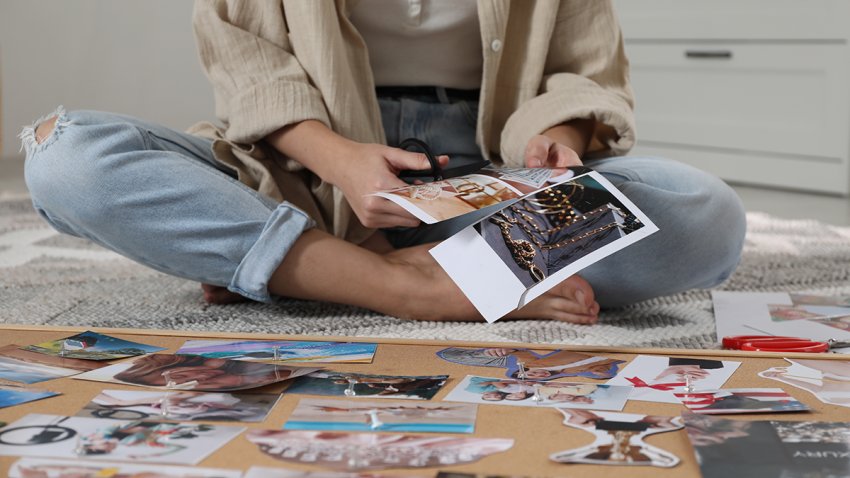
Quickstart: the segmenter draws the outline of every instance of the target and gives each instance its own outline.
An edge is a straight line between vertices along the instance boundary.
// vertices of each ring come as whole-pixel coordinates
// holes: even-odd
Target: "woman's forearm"
[[[595,122],[593,119],[576,119],[555,126],[543,132],[542,134],[561,144],[570,148],[576,152],[581,158],[586,151],[592,136]]]
[[[331,184],[338,185],[339,162],[351,153],[354,142],[336,133],[320,122],[315,120],[306,120],[301,122],[286,126],[274,132],[266,137],[267,142],[287,157],[300,163]]]

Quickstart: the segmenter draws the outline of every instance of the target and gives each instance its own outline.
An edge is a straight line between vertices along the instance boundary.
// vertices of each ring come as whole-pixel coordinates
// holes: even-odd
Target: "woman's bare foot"
[[[201,284],[201,289],[202,287],[204,301],[211,304],[223,305],[248,301],[245,297],[230,291],[224,287],[207,284]]]
[[[402,317],[430,320],[455,321],[470,320],[481,320],[481,316],[461,291],[427,251],[434,245],[424,245],[393,251],[383,256],[408,278],[399,280],[410,286],[413,293],[402,295],[400,307],[408,309]],[[595,301],[592,288],[588,282],[579,276],[573,275],[522,308],[508,314],[505,318],[522,319],[547,319],[580,324],[595,324],[598,318],[599,306]]]

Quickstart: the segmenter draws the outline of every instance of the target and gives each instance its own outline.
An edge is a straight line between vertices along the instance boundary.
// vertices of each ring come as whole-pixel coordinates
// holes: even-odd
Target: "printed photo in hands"
[[[558,409],[564,416],[563,424],[569,427],[580,429],[592,433],[595,437],[594,443],[583,447],[556,453],[549,456],[553,461],[564,463],[577,463],[611,465],[648,465],[667,468],[675,466],[680,462],[679,458],[671,453],[644,442],[644,438],[650,435],[682,429],[681,417],[670,417],[593,411],[572,409]]]
[[[638,355],[614,378],[608,381],[608,385],[630,385],[635,388],[628,399],[635,400],[669,403],[681,403],[674,393],[696,392],[719,389],[736,370],[740,362],[680,357],[671,357]]]
[[[521,192],[506,182],[491,176],[482,174],[473,174],[455,178],[409,186],[389,191],[375,193],[375,195],[388,199],[400,205],[426,224],[432,224],[492,206],[498,206],[507,201],[515,200],[521,197]]]
[[[658,227],[619,191],[599,173],[582,167],[585,172],[575,177],[564,176],[565,180],[530,194],[500,209],[479,222],[464,229],[431,249],[430,253],[486,319],[491,322],[530,302],[575,273],[607,256],[656,232]]]
[[[227,393],[193,392],[181,390],[165,391],[104,390],[79,412],[76,416],[125,420],[201,421],[254,422],[262,422],[279,399],[280,394],[244,393]]]
[[[261,452],[273,458],[286,462],[315,465],[340,470],[356,471],[443,466],[447,467],[475,462],[490,455],[508,450],[514,445],[514,439],[458,437],[425,435],[354,433],[319,431],[299,431],[254,429],[247,432],[247,439],[258,446]]]
[[[475,226],[479,233],[526,288],[530,288],[568,265],[600,248],[644,227],[644,223],[592,176],[584,175],[571,181],[547,187],[501,210]]]
[[[632,388],[628,386],[606,385],[581,382],[546,382],[524,381],[501,378],[483,377],[470,375],[464,378],[443,400],[469,403],[523,406],[567,407],[600,410],[622,410]]]

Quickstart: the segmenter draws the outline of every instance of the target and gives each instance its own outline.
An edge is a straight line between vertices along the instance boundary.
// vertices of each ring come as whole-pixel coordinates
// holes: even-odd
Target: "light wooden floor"
[[[805,193],[737,185],[732,185],[741,197],[747,211],[754,211],[765,212],[778,217],[790,219],[813,219],[829,224],[841,226],[850,226],[850,198]],[[23,177],[23,162],[18,159],[0,160],[0,198],[5,194],[18,194],[27,192]]]

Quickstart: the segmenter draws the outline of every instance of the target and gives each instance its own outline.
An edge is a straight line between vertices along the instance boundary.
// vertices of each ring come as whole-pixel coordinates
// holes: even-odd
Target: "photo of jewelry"
[[[632,214],[615,198],[594,181],[585,179],[585,183],[578,180],[553,186],[542,190],[494,214],[481,223],[480,228],[484,237],[526,287],[539,283],[562,268],[567,262],[571,262],[601,247],[642,227],[640,220]]]

